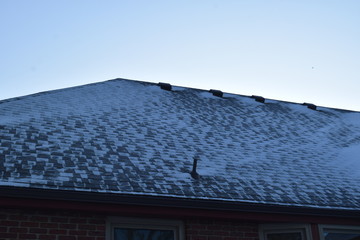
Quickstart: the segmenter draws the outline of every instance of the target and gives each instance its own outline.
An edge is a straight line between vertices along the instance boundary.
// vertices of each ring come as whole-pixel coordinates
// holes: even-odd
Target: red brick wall
[[[258,225],[255,223],[248,223],[236,221],[216,220],[208,220],[194,219],[185,221],[185,234],[187,240],[258,240]]]
[[[0,240],[20,240],[30,239],[53,240],[105,240],[105,226],[106,216],[87,214],[81,213],[41,211],[17,210],[7,209],[9,210],[0,210]]]
[[[41,211],[31,210],[0,209],[0,240],[23,240],[27,239],[54,240],[105,240],[106,224],[106,215],[69,212]],[[186,240],[258,240],[258,226],[254,223],[247,223],[235,221],[219,220],[189,219],[184,221]]]

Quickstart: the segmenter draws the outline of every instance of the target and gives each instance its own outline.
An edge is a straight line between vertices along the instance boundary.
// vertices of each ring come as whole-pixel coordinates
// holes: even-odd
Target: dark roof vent
[[[164,83],[160,82],[159,81],[158,86],[160,86],[160,88],[167,91],[171,91],[172,89],[172,88],[171,84],[167,83]]]
[[[213,94],[213,96],[222,97],[223,97],[223,92],[219,90],[210,89],[209,92]]]
[[[199,177],[199,175],[196,170],[197,166],[198,157],[194,157],[193,160],[193,168],[191,172],[190,173],[191,177],[195,179],[198,179]]]
[[[254,100],[261,103],[265,103],[265,98],[264,98],[260,96],[253,95],[250,97],[256,99]]]
[[[306,106],[310,109],[315,110],[317,109],[317,106],[313,104],[309,103],[304,103],[302,104]]]

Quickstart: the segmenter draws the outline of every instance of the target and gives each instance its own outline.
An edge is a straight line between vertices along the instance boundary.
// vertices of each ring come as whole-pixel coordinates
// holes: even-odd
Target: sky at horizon
[[[308,102],[323,106],[360,111],[360,1],[353,0],[303,1],[287,0],[198,0],[194,1],[156,0],[152,1],[138,0],[107,1],[85,0],[72,1],[22,0],[1,0],[0,5],[0,27],[1,31],[0,46],[0,100],[45,91],[103,81],[116,78],[123,78],[153,82],[167,82],[173,85],[204,89],[218,89],[225,92],[246,95],[260,95],[266,98],[302,103]]]

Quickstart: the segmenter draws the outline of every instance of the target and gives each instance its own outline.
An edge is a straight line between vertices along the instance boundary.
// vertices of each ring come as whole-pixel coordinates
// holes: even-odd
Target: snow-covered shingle
[[[155,84],[119,79],[110,81],[0,101],[0,186],[35,187],[36,188],[135,194],[184,198],[222,200],[234,202],[242,202],[341,209],[360,209],[360,113],[318,107],[315,112],[302,105],[270,100],[261,104],[248,97],[224,93],[224,98],[215,97],[207,91],[185,88],[174,87],[172,91],[165,91]],[[198,181],[190,177],[194,155],[199,157],[197,170],[200,175]]]

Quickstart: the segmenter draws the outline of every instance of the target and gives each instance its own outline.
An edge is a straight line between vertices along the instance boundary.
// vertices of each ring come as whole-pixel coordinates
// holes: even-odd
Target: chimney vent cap
[[[219,90],[211,89],[208,91],[214,95],[212,96],[223,97],[223,92]]]
[[[261,96],[252,95],[251,98],[256,99],[254,100],[261,103],[265,103],[265,98]]]
[[[199,174],[197,172],[197,163],[199,159],[198,155],[197,157],[196,155],[193,159],[193,167],[191,172],[190,173],[191,177],[194,179],[199,179]]]
[[[303,103],[302,105],[308,106],[306,107],[313,110],[317,110],[317,106],[315,104],[309,103]]]
[[[160,86],[160,88],[167,91],[171,91],[172,89],[172,88],[171,84],[167,83],[164,83],[160,82],[159,81],[158,86]]]

